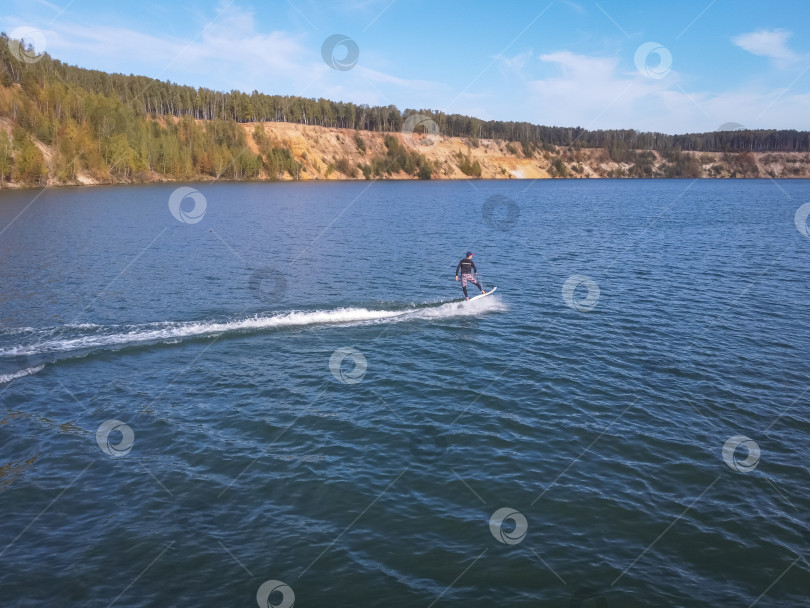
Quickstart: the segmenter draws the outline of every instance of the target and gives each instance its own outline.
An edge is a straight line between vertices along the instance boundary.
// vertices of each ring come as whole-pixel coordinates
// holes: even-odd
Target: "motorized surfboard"
[[[496,291],[497,287],[494,287],[486,293],[484,295],[483,293],[470,298],[470,301],[480,298],[489,296],[490,295]]]

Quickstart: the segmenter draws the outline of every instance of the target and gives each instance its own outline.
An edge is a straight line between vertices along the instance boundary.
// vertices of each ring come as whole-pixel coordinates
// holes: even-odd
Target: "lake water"
[[[810,199],[809,181],[521,181],[196,184],[90,188],[0,193],[0,603],[4,606],[158,607],[290,606],[454,606],[599,607],[800,606],[810,594],[810,375],[810,238],[798,212]],[[485,288],[498,285],[496,294],[464,304],[452,272],[470,248]]]

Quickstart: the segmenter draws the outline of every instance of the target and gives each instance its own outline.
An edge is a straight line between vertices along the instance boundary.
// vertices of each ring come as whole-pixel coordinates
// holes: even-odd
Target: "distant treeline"
[[[0,116],[11,120],[11,138],[0,127],[0,182],[9,181],[20,184],[39,185],[50,179],[63,183],[73,183],[84,177],[100,181],[147,181],[153,173],[172,179],[211,177],[230,179],[254,179],[263,171],[271,180],[287,173],[296,177],[301,167],[286,146],[265,138],[257,139],[259,154],[250,151],[244,131],[235,121],[215,118],[199,125],[190,115],[181,113],[179,120],[159,121],[145,115],[134,97],[127,97],[109,88],[113,78],[134,84],[139,79],[109,76],[103,73],[67,66],[45,55],[34,62],[24,62],[13,56],[6,35],[0,35]],[[49,146],[54,154],[51,174],[38,142]]]
[[[7,36],[1,33],[0,58],[0,77],[3,86],[33,80],[41,87],[48,83],[63,83],[69,92],[79,89],[119,100],[138,117],[153,115],[187,116],[196,119],[248,122],[276,121],[380,132],[400,130],[409,115],[417,113],[429,116],[438,124],[441,134],[448,136],[498,139],[538,146],[545,145],[653,150],[667,152],[672,150],[737,152],[746,151],[771,151],[810,152],[810,132],[790,130],[745,130],[676,135],[630,130],[588,130],[577,127],[552,127],[512,121],[484,121],[473,117],[430,110],[399,109],[394,106],[375,106],[293,96],[267,95],[254,91],[250,94],[233,90],[228,93],[170,83],[142,76],[114,74],[67,65],[45,54],[37,63],[21,63],[9,53]]]

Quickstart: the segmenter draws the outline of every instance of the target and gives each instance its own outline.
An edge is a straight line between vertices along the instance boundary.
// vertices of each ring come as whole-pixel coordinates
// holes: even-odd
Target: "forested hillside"
[[[590,131],[579,128],[549,127],[520,122],[486,121],[466,116],[431,111],[368,106],[326,100],[233,91],[228,93],[178,85],[141,76],[113,74],[66,65],[46,54],[34,61],[20,61],[11,51],[6,34],[1,34],[0,49],[0,182],[17,184],[125,182],[161,179],[274,179],[310,177],[417,177],[482,177],[525,176],[493,165],[489,175],[473,152],[482,140],[495,143],[499,154],[538,161],[538,171],[553,176],[630,176],[634,177],[759,176],[755,153],[805,153],[810,151],[810,133],[793,131],[736,131],[678,135],[640,133],[632,130]],[[367,156],[361,135],[347,135],[348,148],[310,160],[260,124],[246,128],[247,123],[289,123],[380,134]],[[443,138],[461,138],[467,147],[439,160],[402,146],[396,138],[382,135],[401,131],[406,118],[415,112],[433,118]],[[783,176],[804,175],[806,168],[800,157],[783,158],[774,156],[780,165],[794,164]],[[593,158],[601,164],[586,170]],[[595,150],[603,149],[607,155],[602,159]],[[692,152],[705,153],[701,161]],[[495,150],[490,142],[485,151]]]

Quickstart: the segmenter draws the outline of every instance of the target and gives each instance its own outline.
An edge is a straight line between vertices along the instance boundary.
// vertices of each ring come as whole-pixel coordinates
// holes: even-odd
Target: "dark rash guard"
[[[471,274],[475,271],[477,274],[477,269],[472,259],[464,258],[458,263],[456,270],[456,276],[459,276],[459,274]]]

